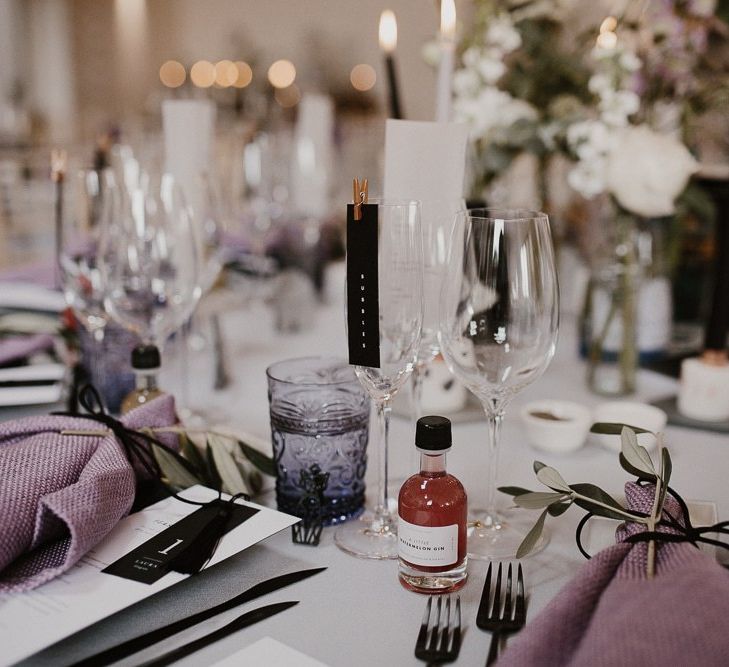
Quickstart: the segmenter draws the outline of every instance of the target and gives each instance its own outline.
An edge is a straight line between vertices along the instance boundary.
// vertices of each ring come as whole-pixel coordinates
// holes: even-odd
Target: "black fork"
[[[418,659],[431,663],[445,663],[455,661],[459,653],[461,641],[461,614],[460,597],[448,595],[444,606],[442,596],[438,597],[437,603],[433,605],[433,597],[429,598],[425,610],[415,649],[415,655]]]
[[[503,635],[516,632],[524,626],[526,618],[526,607],[522,566],[518,564],[516,586],[513,585],[512,564],[508,566],[505,590],[503,596],[501,591],[502,573],[502,564],[499,562],[493,596],[491,592],[492,564],[489,565],[483,590],[477,614],[476,623],[479,628],[492,633],[491,642],[487,662],[487,666],[494,663],[498,654],[499,642]]]

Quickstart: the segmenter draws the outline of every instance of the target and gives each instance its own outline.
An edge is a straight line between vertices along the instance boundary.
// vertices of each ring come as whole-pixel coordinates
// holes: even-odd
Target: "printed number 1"
[[[177,539],[176,541],[165,549],[157,552],[160,554],[167,555],[168,555],[171,550],[183,542],[183,540],[181,539]]]

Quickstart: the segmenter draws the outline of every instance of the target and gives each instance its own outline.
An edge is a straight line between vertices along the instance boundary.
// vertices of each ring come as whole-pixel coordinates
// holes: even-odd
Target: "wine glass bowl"
[[[522,210],[474,209],[456,214],[451,245],[450,270],[445,279],[441,294],[439,340],[446,363],[457,378],[480,399],[489,422],[490,458],[487,509],[472,525],[468,553],[477,558],[512,558],[522,538],[514,521],[506,521],[495,509],[496,456],[501,423],[508,401],[543,374],[554,355],[558,333],[559,303],[557,279],[548,218],[544,213]]]
[[[146,342],[159,346],[189,318],[200,296],[200,261],[199,238],[194,231],[189,210],[179,187],[170,174],[163,174],[157,179],[143,173],[138,184],[118,191],[117,204],[118,223],[106,237],[108,247],[103,254],[106,289],[104,303],[109,314],[122,325],[136,333]]]
[[[95,170],[79,170],[70,181],[70,186],[61,227],[61,242],[59,250],[59,265],[63,292],[67,303],[86,330],[98,339],[102,337],[108,318],[103,305],[104,283],[101,275],[99,253],[103,235],[108,223],[107,216],[108,197],[105,188],[109,175]]]

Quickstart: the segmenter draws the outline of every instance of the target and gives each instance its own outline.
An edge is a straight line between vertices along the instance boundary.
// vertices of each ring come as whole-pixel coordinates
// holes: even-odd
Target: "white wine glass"
[[[170,174],[164,173],[155,178],[141,171],[139,179],[116,189],[117,223],[105,237],[108,246],[103,254],[103,272],[105,284],[104,305],[109,315],[123,326],[139,335],[143,342],[161,348],[168,337],[182,326],[192,313],[200,297],[200,250],[197,236],[193,228],[191,213],[178,184]]]
[[[497,512],[495,505],[497,463],[500,429],[507,406],[513,397],[542,375],[554,355],[558,333],[559,311],[558,285],[549,222],[546,214],[523,210],[473,209],[456,214],[451,244],[449,267],[441,294],[439,341],[443,355],[452,372],[482,403],[489,426],[489,455],[486,508],[469,519],[469,556],[485,559],[512,559],[526,532],[518,520]],[[536,550],[546,545],[546,537]]]

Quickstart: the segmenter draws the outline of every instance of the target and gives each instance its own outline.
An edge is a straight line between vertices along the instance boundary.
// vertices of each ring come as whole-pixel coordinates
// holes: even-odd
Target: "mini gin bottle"
[[[438,416],[426,416],[417,421],[415,445],[420,454],[420,472],[406,480],[400,490],[398,504],[398,546],[400,583],[407,589],[423,593],[447,593],[460,589],[465,583],[467,575],[467,496],[461,481],[446,472],[446,454],[452,445],[451,424],[447,418]]]
[[[165,393],[158,388],[157,378],[160,368],[160,354],[158,348],[153,345],[139,345],[132,350],[132,367],[135,377],[135,389],[124,398],[121,407],[121,413],[125,414]]]

